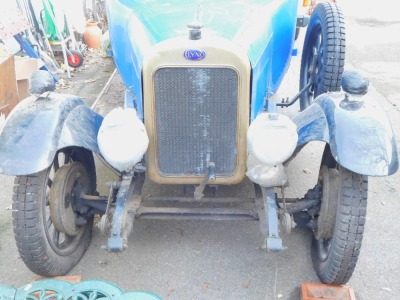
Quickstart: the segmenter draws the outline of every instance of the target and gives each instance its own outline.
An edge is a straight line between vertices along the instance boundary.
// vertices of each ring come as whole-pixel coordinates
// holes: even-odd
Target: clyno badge
[[[204,50],[198,49],[187,49],[189,50],[185,50],[183,56],[187,59],[195,61],[204,59],[206,57],[206,53]]]

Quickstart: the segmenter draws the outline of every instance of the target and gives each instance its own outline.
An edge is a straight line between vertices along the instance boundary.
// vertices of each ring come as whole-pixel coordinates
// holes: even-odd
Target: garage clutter
[[[104,43],[103,33],[105,32],[105,41],[109,41],[105,14],[104,1],[99,0],[95,1],[75,0],[66,1],[56,0],[15,0],[6,2],[0,11],[0,116],[6,117],[18,103],[29,95],[29,79],[33,71],[40,69],[48,71],[52,74],[54,81],[58,81],[57,74],[66,72],[70,79],[70,71],[83,65],[85,51],[89,48],[109,47],[109,42]],[[91,24],[89,30],[87,24]],[[107,51],[102,48],[103,53]]]

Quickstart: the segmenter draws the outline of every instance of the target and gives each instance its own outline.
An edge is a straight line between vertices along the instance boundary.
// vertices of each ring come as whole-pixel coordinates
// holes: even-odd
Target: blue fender
[[[340,165],[352,171],[363,175],[374,176],[381,176],[390,175],[396,172],[399,166],[396,142],[390,123],[384,111],[376,101],[365,96],[357,99],[362,101],[348,101],[345,97],[344,93],[327,93],[319,96],[315,100],[307,109],[303,111],[293,119],[297,127],[299,140],[298,141],[298,148],[311,141],[324,141],[329,144],[333,156]]]
[[[8,117],[3,129],[0,133],[0,173],[17,176],[24,175],[33,174],[48,168],[51,164],[57,151],[60,149],[71,146],[79,146],[99,154],[97,143],[97,134],[103,118],[98,114],[85,105],[84,101],[76,96],[54,93],[43,93],[40,97],[32,96],[26,99],[17,105]]]

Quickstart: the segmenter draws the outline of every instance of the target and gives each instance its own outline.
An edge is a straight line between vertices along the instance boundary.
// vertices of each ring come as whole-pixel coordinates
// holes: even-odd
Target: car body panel
[[[396,141],[389,121],[384,111],[376,101],[367,96],[359,97],[356,101],[347,100],[344,93],[328,93],[317,97],[312,105],[296,116],[293,120],[298,128],[298,146],[301,146],[311,141],[319,140],[324,141],[330,145],[331,152],[336,161],[344,167],[356,173],[373,176],[381,176],[390,175],[396,172],[399,166]]]
[[[208,101],[213,102],[224,102],[223,95],[216,93],[221,98],[211,99],[207,96],[218,83],[210,79],[212,74],[205,71],[197,74],[196,70],[203,69],[218,70],[229,69],[237,75],[237,83],[238,95],[234,100],[239,109],[226,117],[235,119],[236,129],[231,135],[236,136],[235,143],[224,149],[224,156],[231,156],[235,162],[235,170],[230,174],[219,175],[218,171],[223,159],[218,160],[217,150],[211,144],[203,148],[210,156],[202,151],[188,153],[187,148],[178,151],[184,147],[172,147],[167,151],[168,160],[175,161],[177,166],[181,160],[195,160],[200,164],[199,168],[206,168],[206,164],[216,158],[217,175],[214,184],[233,184],[241,182],[245,178],[247,157],[246,146],[246,138],[249,122],[249,110],[250,80],[251,68],[246,54],[242,48],[229,41],[215,37],[195,41],[182,37],[165,41],[158,44],[147,54],[143,67],[145,114],[145,123],[150,142],[147,155],[148,175],[151,180],[158,183],[174,183],[197,184],[201,182],[204,173],[194,174],[182,172],[178,174],[163,174],[159,166],[160,151],[158,145],[159,138],[157,124],[161,121],[157,120],[156,106],[161,104],[155,101],[156,96],[154,92],[155,81],[155,74],[159,71],[167,69],[183,69],[188,70],[187,76],[193,76],[194,90],[182,92],[182,88],[178,88],[179,99],[168,99],[168,106],[173,106],[172,102],[179,106],[177,118],[183,121],[184,117],[178,114],[189,114],[194,110],[203,116],[197,122],[191,119],[188,126],[181,126],[168,118],[161,122],[164,131],[168,127],[173,126],[172,131],[182,133],[176,137],[175,145],[182,143],[195,143],[210,144],[210,141],[215,140],[218,130],[212,124],[224,127],[213,112],[203,110],[209,105]],[[193,62],[187,59],[182,55],[175,55],[184,53],[186,49],[201,49],[204,53],[204,57]],[[188,111],[183,108],[188,101],[192,103]],[[175,84],[168,84],[168,90],[175,89]],[[172,113],[175,118],[175,108],[171,107]],[[199,131],[195,130],[191,131],[191,127],[198,127]],[[223,134],[228,135],[227,130]],[[180,135],[185,136],[183,140]],[[191,138],[196,135],[196,139]],[[228,123],[228,119],[224,123]]]
[[[75,96],[52,93],[44,93],[41,97],[32,96],[19,103],[8,117],[2,131],[0,133],[0,172],[9,175],[26,175],[36,173],[45,169],[50,166],[57,151],[62,148],[72,146],[80,146],[95,152],[99,153],[97,145],[97,132],[103,118],[84,104],[83,100]]]
[[[116,64],[126,86],[125,107],[135,107],[138,116],[146,125],[151,142],[154,133],[151,125],[154,120],[144,120],[155,116],[144,108],[150,105],[152,86],[147,89],[148,99],[144,94],[145,88],[151,75],[147,76],[144,67],[147,61],[157,61],[156,65],[163,65],[163,56],[157,57],[157,51],[168,45],[169,62],[180,61],[181,65],[197,68],[203,66],[219,65],[218,59],[210,59],[218,54],[228,55],[240,52],[236,64],[246,66],[237,68],[245,80],[238,82],[241,91],[237,113],[240,131],[237,135],[237,148],[229,150],[237,156],[238,175],[232,176],[235,180],[220,180],[222,184],[235,184],[244,177],[247,150],[242,134],[255,117],[264,110],[266,101],[277,90],[290,63],[296,25],[297,0],[210,1],[204,4],[203,10],[198,10],[197,3],[175,0],[164,2],[152,0],[131,1],[125,0],[108,0],[107,7],[112,47]],[[103,118],[88,107],[78,97],[53,93],[32,97],[19,104],[10,115],[0,135],[0,172],[13,175],[24,175],[41,171],[50,165],[58,149],[71,146],[78,146],[99,153],[96,137]],[[327,93],[317,98],[312,105],[293,119],[298,131],[298,148],[313,140],[324,141],[329,144],[334,157],[340,165],[360,174],[380,176],[393,174],[398,168],[397,150],[392,130],[385,114],[373,100],[346,102],[342,93]],[[200,15],[204,27],[201,41],[188,40],[187,24],[196,19],[196,14]],[[185,50],[200,50],[190,45],[199,45],[207,49],[210,60],[184,60]],[[199,183],[204,175],[199,171],[193,179],[165,181],[154,175],[163,183]],[[147,154],[149,159],[155,161],[159,156],[152,143]],[[154,173],[157,168],[154,164],[149,170]],[[210,47],[214,40],[222,41]],[[176,42],[185,38],[187,43]],[[199,169],[204,170],[206,166],[202,165]]]

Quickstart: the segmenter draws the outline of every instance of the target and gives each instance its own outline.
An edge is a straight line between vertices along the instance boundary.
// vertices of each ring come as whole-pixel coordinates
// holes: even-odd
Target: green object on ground
[[[12,287],[0,285],[0,300],[68,300],[72,299],[87,300],[156,300],[162,300],[161,297],[149,292],[141,291],[137,291],[125,292],[115,284],[106,281],[98,280],[89,280],[73,284],[59,279],[46,279],[44,280],[36,281],[28,284],[17,289]]]

